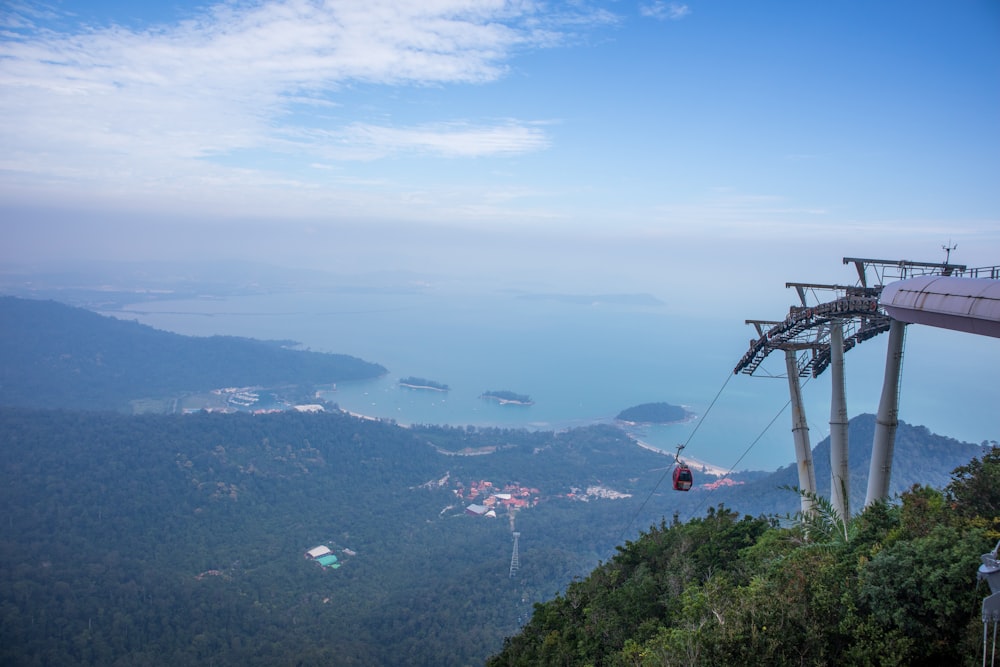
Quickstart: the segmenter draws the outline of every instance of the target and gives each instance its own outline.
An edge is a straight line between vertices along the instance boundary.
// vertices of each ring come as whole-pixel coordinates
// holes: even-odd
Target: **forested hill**
[[[662,457],[632,445],[617,428],[595,427],[564,433],[430,428],[410,429],[335,412],[317,413],[146,415],[0,408],[0,507],[4,508],[0,553],[0,664],[95,665],[372,665],[458,667],[480,664],[531,615],[531,604],[546,599],[611,553],[638,501],[655,482]],[[521,537],[521,569],[510,577],[512,538],[508,512],[495,519],[466,513],[467,505],[488,502],[489,488],[524,503],[515,520]],[[586,493],[600,479],[621,481],[635,496],[614,500]],[[322,544],[336,551],[343,567],[328,570],[304,558],[305,551]],[[498,451],[492,456],[449,456],[448,448],[490,445]]]
[[[0,296],[0,405],[84,409],[123,410],[134,399],[171,397],[186,392],[203,391],[223,387],[292,384],[323,384],[378,376],[386,371],[382,366],[348,356],[286,349],[280,343],[221,336],[202,338],[183,336],[53,302]]]
[[[788,526],[722,509],[710,509],[705,517],[669,525],[665,522],[618,549],[618,554],[551,601],[536,607],[530,623],[488,662],[488,667],[584,666],[757,665],[772,667],[807,665],[986,665],[980,608],[990,588],[975,583],[980,554],[991,551],[1000,535],[1000,450],[995,448],[957,470],[945,492],[916,485],[897,504],[877,503],[844,525],[823,502],[815,518]]]
[[[4,508],[0,555],[0,664],[105,665],[432,665],[446,667],[481,664],[532,616],[532,603],[548,600],[613,555],[624,539],[675,514],[714,527],[723,491],[741,514],[757,515],[762,501],[794,511],[799,497],[778,487],[784,479],[736,487],[678,493],[662,482],[671,458],[640,448],[615,427],[599,425],[557,433],[466,427],[403,427],[335,412],[316,413],[148,415],[0,408],[0,507]],[[638,580],[620,595],[637,610],[687,604],[678,587],[663,591]],[[709,564],[730,559],[726,538],[692,528],[677,534]],[[319,544],[335,549],[343,567],[325,570],[302,555]],[[926,459],[915,439],[896,452],[917,467],[942,469],[943,459]],[[511,576],[513,526],[520,532],[520,568]],[[724,520],[754,534],[768,520]],[[485,508],[492,497],[498,518],[468,513],[472,505]],[[679,563],[678,570],[700,579],[704,572]],[[647,590],[653,601],[632,598]]]
[[[896,432],[889,494],[900,494],[916,483],[943,488],[950,482],[952,470],[989,449],[988,444],[975,445],[932,433],[926,427],[899,422]],[[711,491],[711,502],[701,505],[716,505],[722,503],[743,513],[784,515],[796,512],[800,505],[799,499],[788,492],[781,492],[781,487],[799,487],[797,465],[793,462],[766,476],[737,474],[733,478],[742,483],[735,486],[722,485]],[[862,414],[851,419],[848,426],[849,443],[850,500],[853,510],[859,510],[865,501],[875,426],[875,414]],[[813,460],[818,494],[830,497],[830,440],[827,436],[813,448]],[[795,456],[789,436],[788,458]],[[696,485],[707,477],[696,474]]]

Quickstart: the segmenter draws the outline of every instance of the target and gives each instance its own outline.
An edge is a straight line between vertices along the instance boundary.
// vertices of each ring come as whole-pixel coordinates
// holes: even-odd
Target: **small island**
[[[480,395],[480,398],[486,400],[494,400],[498,402],[502,405],[520,405],[529,406],[535,404],[529,396],[512,392],[507,390],[492,390],[487,391]]]
[[[690,413],[682,407],[663,402],[640,404],[626,409],[617,414],[616,420],[632,424],[663,424],[680,422],[692,417]]]
[[[449,385],[418,377],[410,376],[399,380],[399,385],[410,389],[423,390],[428,390],[446,392],[450,390]]]

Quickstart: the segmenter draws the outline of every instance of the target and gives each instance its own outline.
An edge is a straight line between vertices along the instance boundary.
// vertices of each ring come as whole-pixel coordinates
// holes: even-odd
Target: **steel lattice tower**
[[[520,532],[513,532],[513,548],[510,569],[510,577],[513,578],[519,569],[519,554],[518,550]]]

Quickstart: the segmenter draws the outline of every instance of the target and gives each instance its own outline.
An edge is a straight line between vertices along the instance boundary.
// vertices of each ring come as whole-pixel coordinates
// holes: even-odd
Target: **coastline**
[[[617,419],[613,420],[625,428],[640,428],[645,426],[662,425],[674,425],[690,423],[698,418],[697,414],[689,410],[687,406],[679,406],[685,410],[685,418],[667,422],[641,422]]]
[[[721,478],[727,476],[731,471],[720,466],[688,456],[682,458],[691,468],[699,472]],[[674,454],[669,451],[659,448],[644,441],[625,429],[626,436],[638,446],[651,452],[672,458]],[[465,450],[458,452],[452,452],[445,450],[437,450],[442,454],[454,456],[476,456],[494,453],[495,448],[487,447],[474,450]],[[356,418],[371,421],[393,421],[382,418],[363,414],[340,408],[341,412]],[[409,428],[408,424],[393,422],[402,428]],[[599,420],[592,423],[601,423]]]
[[[722,477],[728,475],[730,471],[724,468],[686,455],[683,460],[692,468],[703,473],[718,477]],[[665,456],[674,457],[673,453],[656,447],[645,442],[637,438],[633,435],[629,434],[629,436],[639,447]]]
[[[398,385],[406,388],[417,390],[427,390],[441,392],[447,392],[450,390],[447,388],[438,387],[427,385],[419,385],[401,382],[399,382]]]
[[[350,411],[342,408],[339,408],[340,412],[362,420],[380,422],[384,420],[381,418]]]
[[[521,400],[503,398],[498,396],[487,394],[482,394],[479,398],[486,400],[490,400],[498,402],[501,405],[507,405],[530,406],[534,405],[534,401],[519,401]]]

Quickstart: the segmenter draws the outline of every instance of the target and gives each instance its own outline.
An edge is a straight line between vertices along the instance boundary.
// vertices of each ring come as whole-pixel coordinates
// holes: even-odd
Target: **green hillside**
[[[613,459],[651,463],[657,456],[633,446],[617,430],[605,427],[561,434],[515,431],[424,428],[416,431],[338,413],[144,415],[0,409],[0,506],[5,508],[0,560],[0,664],[305,665],[478,665],[529,617],[532,603],[547,599],[612,551],[632,504],[570,499],[571,488],[594,484],[588,461],[595,461],[597,474],[625,478]],[[524,489],[529,505],[517,511],[516,526],[522,533],[522,569],[510,578],[511,532],[508,510],[495,519],[468,516],[465,507],[486,497],[471,494],[488,481],[499,492]],[[327,571],[304,558],[305,551],[321,544],[334,548],[343,567]],[[499,448],[498,456],[453,456],[438,449],[462,441]]]
[[[978,446],[933,433],[924,427],[900,422],[896,431],[890,494],[901,494],[916,483],[943,489],[950,481],[951,471],[983,453],[985,444]],[[791,494],[779,492],[782,487],[799,487],[797,465],[793,462],[768,475],[735,475],[734,479],[745,483],[735,486],[721,486],[712,492],[712,505],[724,504],[741,512],[784,515],[798,511],[801,502]],[[854,512],[859,511],[865,501],[876,415],[862,414],[851,419],[849,425],[850,502]],[[830,442],[828,436],[814,446],[812,456],[819,495],[830,497]],[[789,458],[793,458],[792,443],[789,437]],[[702,475],[696,478],[696,484],[706,478]]]
[[[945,492],[916,485],[896,504],[878,503],[844,525],[835,520],[826,503],[817,519],[783,526],[772,520],[739,514],[721,507],[686,523],[661,524],[618,549],[618,554],[551,601],[536,607],[530,623],[487,663],[489,667],[556,665],[656,666],[673,665],[980,665],[982,658],[980,604],[990,589],[974,585],[980,555],[992,549],[1000,535],[1000,450],[995,449],[959,470]]]
[[[780,476],[762,483],[761,495],[738,496],[741,487],[676,493],[661,482],[666,458],[634,445],[619,428],[596,426],[558,433],[428,426],[409,429],[338,413],[127,415],[112,413],[0,409],[0,504],[5,510],[0,552],[0,660],[3,664],[302,665],[480,665],[532,617],[532,605],[580,590],[574,582],[614,556],[618,545],[644,527],[657,526],[625,548],[638,569],[679,573],[666,589],[631,584],[614,595],[650,594],[650,600],[621,599],[656,630],[664,622],[660,609],[687,605],[683,584],[711,572],[741,577],[762,563],[778,563],[803,537],[800,532],[769,538],[772,519],[739,519],[762,503],[798,508],[798,496],[780,488]],[[963,535],[951,552],[965,564],[977,558],[983,524],[953,524]],[[514,511],[497,501],[498,518],[471,516],[464,511],[495,493],[510,497]],[[328,571],[303,558],[317,544],[333,548],[343,566]],[[680,552],[643,566],[638,561],[660,542],[681,539]],[[942,461],[921,458],[921,444],[910,439],[896,454],[939,469]],[[520,569],[510,577],[512,510],[520,536]],[[763,542],[752,559],[714,529],[736,530],[738,547]],[[732,491],[737,514],[716,509],[722,491]],[[663,527],[663,517],[693,518],[691,528]],[[897,524],[889,521],[875,538],[888,545]],[[612,664],[559,652],[570,664]],[[693,549],[701,560],[691,564],[682,559]],[[979,449],[956,445],[955,457]]]
[[[382,366],[348,356],[287,349],[281,343],[222,336],[203,338],[183,336],[52,302],[0,296],[0,405],[81,409],[126,410],[132,400],[150,398],[174,398],[186,393],[229,387],[297,385],[307,397],[309,386],[378,376],[386,371]]]

